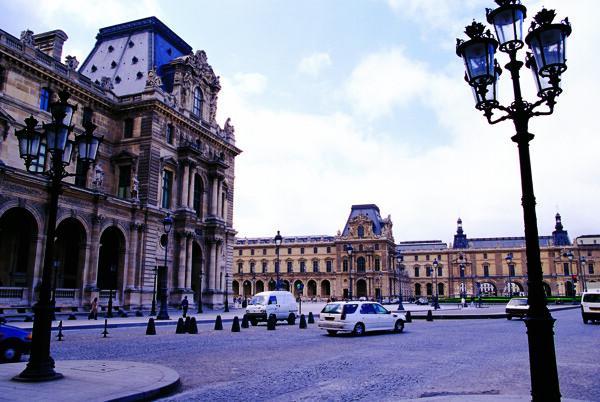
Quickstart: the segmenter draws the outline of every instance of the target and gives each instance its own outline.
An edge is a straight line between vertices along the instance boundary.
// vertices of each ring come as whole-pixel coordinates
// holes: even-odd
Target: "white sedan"
[[[318,327],[333,335],[340,331],[345,332],[351,332],[357,335],[362,335],[367,331],[390,330],[398,333],[403,331],[406,318],[404,314],[389,311],[379,303],[364,301],[344,301],[329,303],[324,307],[319,316]]]

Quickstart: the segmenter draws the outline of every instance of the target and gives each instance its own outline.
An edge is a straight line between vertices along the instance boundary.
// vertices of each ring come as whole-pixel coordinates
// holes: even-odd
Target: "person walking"
[[[97,297],[92,301],[91,306],[90,314],[88,318],[90,320],[92,319],[97,320],[98,306],[98,299]]]
[[[186,318],[186,316],[188,308],[188,302],[187,297],[186,295],[182,301],[181,305],[183,312],[183,317]]]

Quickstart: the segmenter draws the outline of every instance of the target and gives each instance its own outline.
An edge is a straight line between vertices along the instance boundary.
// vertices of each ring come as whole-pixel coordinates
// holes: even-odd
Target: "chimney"
[[[60,30],[55,30],[49,32],[38,34],[33,36],[34,40],[34,44],[39,50],[48,55],[59,61],[61,60],[63,44],[69,38],[64,31]]]

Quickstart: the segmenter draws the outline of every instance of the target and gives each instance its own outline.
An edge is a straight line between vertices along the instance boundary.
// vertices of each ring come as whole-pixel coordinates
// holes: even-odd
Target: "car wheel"
[[[7,342],[0,347],[0,360],[4,362],[18,362],[21,358],[22,353],[21,349],[17,343],[13,342]]]
[[[338,331],[336,330],[327,330],[328,334],[331,335],[336,335]]]
[[[587,324],[588,323],[588,319],[584,317],[583,320],[584,324]]]
[[[394,331],[394,332],[399,333],[403,332],[404,326],[404,322],[401,320],[397,320],[395,324]]]
[[[257,326],[258,322],[256,319],[251,319],[250,322],[252,326]]]
[[[510,316],[509,314],[507,317],[508,320],[511,320],[512,318],[511,314]]]
[[[353,334],[358,336],[363,335],[365,331],[365,327],[363,323],[357,323],[354,328],[353,333]]]
[[[294,313],[290,313],[289,317],[288,318],[288,324],[291,325],[295,325],[295,317]]]

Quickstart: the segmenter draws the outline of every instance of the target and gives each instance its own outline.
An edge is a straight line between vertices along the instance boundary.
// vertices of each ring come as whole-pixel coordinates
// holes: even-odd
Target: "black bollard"
[[[267,330],[275,330],[276,328],[276,319],[274,314],[271,314],[268,319],[267,326]]]
[[[142,311],[141,310],[137,310],[135,314],[137,318],[138,317],[142,317],[143,315]]]
[[[408,311],[406,313],[406,321],[407,323],[411,323],[412,322],[412,318],[411,313],[412,312]]]
[[[177,326],[176,329],[176,334],[181,334],[185,333],[184,328],[184,323],[183,318],[180,317],[178,320]]]
[[[59,326],[59,333],[57,335],[58,341],[62,341],[63,334],[62,333],[62,319],[59,323],[58,328]]]
[[[244,328],[249,328],[249,322],[247,314],[244,314],[243,317],[241,327]]]
[[[184,327],[184,331],[185,333],[189,333],[190,325],[190,318],[188,315],[185,320]]]
[[[76,320],[76,317],[74,313],[70,313],[68,317],[68,320]]]
[[[33,315],[26,315],[25,318],[25,322],[33,322],[34,318]]]
[[[313,324],[315,323],[313,314],[311,313],[313,312],[309,312],[308,320],[308,324]]]
[[[301,329],[305,329],[307,328],[307,324],[306,319],[304,314],[302,314],[300,318],[300,322],[299,327]]]
[[[240,327],[239,320],[237,316],[235,316],[233,320],[232,328],[231,331],[234,332],[240,332]]]
[[[192,334],[197,334],[198,332],[197,324],[196,321],[195,317],[191,317],[190,322],[189,329],[189,333]]]
[[[108,334],[107,327],[107,319],[105,319],[105,322],[104,331],[101,333],[105,336],[102,337],[106,338],[109,333]]]
[[[433,321],[433,317],[432,312],[431,310],[428,310],[427,317],[426,316],[426,321]]]
[[[220,315],[217,315],[215,324],[214,329],[215,330],[223,330],[222,320]]]
[[[147,326],[146,335],[156,335],[155,325],[154,320],[153,318],[149,318],[148,324]]]

